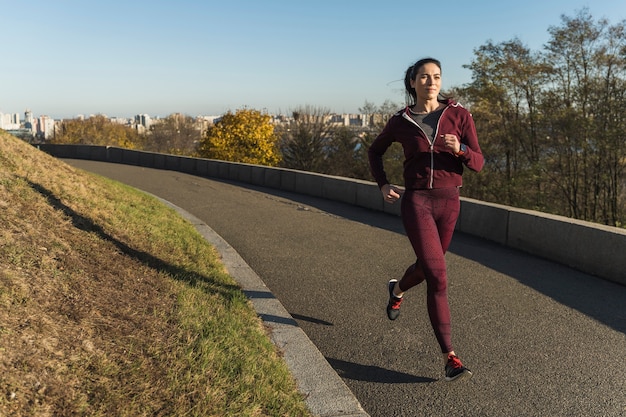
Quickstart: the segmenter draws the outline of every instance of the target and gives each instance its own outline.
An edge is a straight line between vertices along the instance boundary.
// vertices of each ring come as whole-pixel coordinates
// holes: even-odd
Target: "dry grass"
[[[223,269],[215,252],[184,220],[152,198],[114,182],[79,171],[0,131],[0,352],[0,415],[23,416],[287,416],[309,415],[287,369],[243,294]]]

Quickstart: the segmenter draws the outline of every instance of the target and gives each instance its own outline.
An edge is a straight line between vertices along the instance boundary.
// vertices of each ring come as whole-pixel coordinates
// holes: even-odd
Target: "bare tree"
[[[329,138],[326,150],[327,154],[326,165],[323,172],[329,174],[346,177],[359,178],[368,173],[357,158],[360,141],[357,130],[346,126],[340,126],[332,129],[329,133]]]
[[[146,142],[145,149],[153,152],[166,153],[180,155],[194,155],[199,142],[202,137],[201,126],[191,117],[177,113],[171,115],[160,121],[155,122],[151,127]]]
[[[292,118],[290,123],[279,132],[280,137],[279,146],[282,154],[284,167],[315,172],[321,172],[324,168],[327,152],[328,134],[330,127],[327,122],[330,115],[329,109],[320,107],[307,106],[298,108],[292,112]]]

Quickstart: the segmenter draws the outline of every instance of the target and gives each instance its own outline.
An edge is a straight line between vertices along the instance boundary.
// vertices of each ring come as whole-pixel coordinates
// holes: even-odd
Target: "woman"
[[[478,142],[475,126],[470,113],[458,103],[440,95],[441,83],[441,65],[438,60],[426,57],[408,68],[405,75],[405,84],[409,105],[392,117],[370,147],[368,153],[371,172],[380,189],[386,202],[393,203],[402,197],[401,206],[401,215],[404,227],[417,258],[416,262],[407,269],[400,281],[393,279],[388,282],[389,300],[387,307],[388,318],[393,321],[398,317],[404,292],[424,281],[427,286],[427,308],[432,327],[443,354],[445,365],[445,380],[450,381],[473,376],[471,371],[464,366],[453,349],[451,339],[450,311],[447,294],[447,270],[444,256],[450,244],[460,209],[459,189],[462,185],[463,165],[476,172],[482,169],[484,161]],[[383,165],[383,155],[393,142],[401,143],[404,151],[404,192],[389,183]]]

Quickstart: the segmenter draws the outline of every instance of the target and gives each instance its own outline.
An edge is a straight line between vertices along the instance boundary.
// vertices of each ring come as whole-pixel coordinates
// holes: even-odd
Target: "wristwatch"
[[[459,151],[455,153],[455,156],[461,156],[465,154],[467,150],[467,148],[465,144],[461,144],[460,147]]]

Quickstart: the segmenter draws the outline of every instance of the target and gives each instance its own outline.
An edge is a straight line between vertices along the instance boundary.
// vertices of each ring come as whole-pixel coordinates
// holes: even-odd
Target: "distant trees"
[[[358,178],[367,179],[371,179],[367,151],[369,147],[391,117],[403,107],[387,99],[383,104],[377,107],[372,103],[366,101],[363,107],[359,108],[359,112],[369,115],[370,121],[368,128],[362,133],[356,159],[358,165],[362,173]],[[383,157],[383,160],[388,179],[392,184],[403,185],[403,168],[404,156],[402,146],[395,142],[387,151]]]
[[[398,109],[387,101],[380,109],[372,103],[366,101],[364,106],[358,115],[366,120],[357,120],[359,126],[349,126],[343,118],[339,119],[326,108],[322,107],[304,106],[293,110],[290,123],[280,125],[278,132],[280,150],[283,156],[282,166],[288,168],[355,178],[370,178],[367,156],[367,148],[380,128],[382,121],[386,121],[390,115],[380,113],[389,111],[393,108],[392,113]]]
[[[53,143],[76,144],[87,144],[107,146],[118,146],[133,149],[142,147],[143,139],[136,130],[114,122],[102,115],[97,115],[84,120],[78,119],[66,120],[62,122],[54,137],[51,141]]]
[[[495,44],[489,42],[475,50],[474,60],[467,66],[473,74],[471,83],[459,91],[470,107],[476,121],[479,137],[487,162],[482,174],[466,176],[468,196],[519,207],[540,210],[610,225],[624,224],[626,209],[624,202],[626,161],[626,21],[611,26],[606,19],[594,20],[586,8],[573,17],[562,16],[562,26],[548,28],[551,37],[543,52],[532,52],[517,40]]]
[[[331,111],[327,108],[308,106],[304,106],[293,111],[291,122],[280,127],[279,136],[280,134],[279,148],[283,158],[282,166],[293,169],[317,172],[325,171],[327,151],[326,150],[329,132],[331,128],[328,119]]]
[[[165,153],[177,155],[194,155],[199,144],[202,139],[202,128],[192,117],[177,113],[155,122],[150,127],[149,134],[146,138],[144,150],[161,153]]]
[[[281,160],[281,155],[277,145],[277,138],[274,132],[274,128],[269,115],[256,110],[240,109],[233,113],[229,111],[223,117],[207,130],[206,134],[199,144],[198,155],[202,157],[227,161],[249,163],[270,166],[276,166]]]
[[[147,133],[140,133],[136,127],[128,124],[122,124],[115,122],[103,115],[97,115],[84,119],[74,119],[62,121],[51,143],[78,144],[87,144],[109,146],[117,146],[132,149],[140,149],[155,152],[182,155],[195,155],[197,146],[202,136],[202,127],[199,122],[188,116],[180,114],[173,114],[163,119],[154,120]]]

